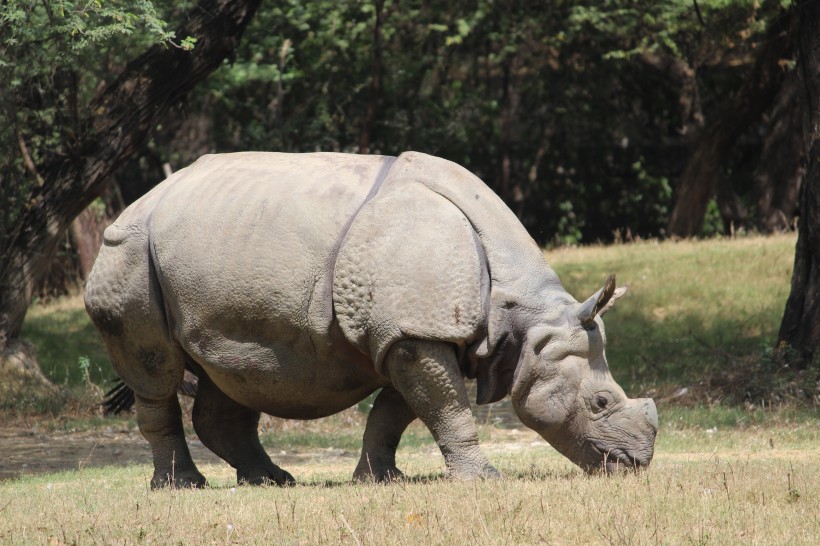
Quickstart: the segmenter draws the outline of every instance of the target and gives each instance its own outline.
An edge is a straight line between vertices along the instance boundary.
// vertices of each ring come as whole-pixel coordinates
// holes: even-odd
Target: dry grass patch
[[[148,491],[149,466],[95,469],[35,477],[0,484],[0,543],[107,543],[410,544],[579,544],[584,543],[651,544],[814,544],[819,533],[820,449],[815,422],[798,425],[743,431],[676,430],[660,441],[656,461],[647,473],[609,477],[586,477],[529,431],[484,430],[486,451],[507,477],[499,481],[456,483],[441,479],[442,465],[436,446],[426,445],[399,449],[399,463],[412,479],[387,486],[351,484],[350,477],[357,454],[315,451],[312,456],[287,467],[302,484],[289,489],[233,487],[234,471],[225,465],[203,465],[213,487],[206,490]]]

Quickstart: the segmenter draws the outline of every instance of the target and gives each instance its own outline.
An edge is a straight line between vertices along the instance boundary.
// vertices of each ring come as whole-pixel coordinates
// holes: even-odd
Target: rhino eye
[[[605,409],[608,403],[608,399],[603,396],[599,395],[597,396],[596,397],[596,403],[597,407],[601,409]]]

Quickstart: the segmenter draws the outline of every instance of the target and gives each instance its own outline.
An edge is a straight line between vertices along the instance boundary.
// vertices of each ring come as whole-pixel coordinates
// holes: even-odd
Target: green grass
[[[87,361],[88,377],[94,383],[103,384],[115,377],[106,350],[86,312],[80,294],[60,298],[47,304],[34,304],[29,309],[22,332],[22,337],[33,343],[37,350],[43,373],[54,383],[76,387],[81,386],[86,382],[83,363]]]
[[[149,491],[150,466],[92,468],[76,462],[76,470],[0,481],[0,543],[86,544],[91,543],[458,544],[814,544],[820,533],[820,416],[816,407],[788,400],[761,402],[724,396],[703,386],[729,369],[757,371],[774,341],[788,290],[794,241],[793,236],[724,241],[688,242],[556,250],[546,253],[568,290],[580,300],[597,290],[611,271],[632,289],[607,317],[608,355],[615,376],[632,394],[654,392],[659,404],[660,427],[653,466],[644,473],[610,477],[586,476],[531,431],[512,426],[508,402],[478,414],[481,447],[506,477],[499,481],[454,483],[442,478],[443,459],[429,434],[418,421],[409,427],[398,450],[397,463],[411,479],[387,486],[354,484],[349,481],[359,455],[367,402],[327,419],[297,423],[263,416],[260,426],[262,443],[301,484],[288,489],[235,487],[235,472],[226,464],[199,464],[212,487],[201,491]],[[110,372],[103,348],[85,316],[79,297],[32,308],[24,334],[39,345],[44,370],[53,380],[91,393],[77,363],[87,357],[92,381],[108,379]],[[93,440],[109,428],[135,430],[134,417],[111,420],[69,413],[53,419],[41,419],[40,427],[55,435],[82,433]],[[682,387],[700,396],[679,396]]]
[[[773,347],[789,290],[795,243],[794,235],[745,238],[744,239],[671,242],[645,242],[627,245],[554,250],[546,253],[547,259],[559,275],[566,289],[581,301],[600,287],[608,274],[617,273],[619,284],[629,283],[630,291],[606,317],[608,359],[613,375],[628,391],[645,392],[662,385],[690,385],[731,368],[758,363]]]
[[[351,450],[356,451],[360,450],[362,441],[361,436],[364,430],[364,425],[357,432],[337,430],[330,431],[325,427],[317,431],[305,430],[301,427],[282,434],[262,434],[261,439],[264,448],[273,451],[281,449],[289,451],[311,449],[325,449],[330,448]],[[402,437],[402,445],[413,448],[425,445],[434,445],[433,438],[426,429],[417,428],[409,430]]]

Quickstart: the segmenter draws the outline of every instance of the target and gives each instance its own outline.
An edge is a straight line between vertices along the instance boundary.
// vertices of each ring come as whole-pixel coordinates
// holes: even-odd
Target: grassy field
[[[515,421],[504,404],[478,413],[482,446],[506,478],[488,482],[451,483],[442,478],[443,461],[427,431],[415,422],[402,440],[397,462],[411,479],[387,486],[353,484],[349,480],[357,459],[366,414],[354,408],[330,419],[302,423],[263,418],[260,437],[269,453],[301,483],[291,489],[235,487],[234,470],[211,459],[199,465],[212,487],[201,491],[148,491],[151,469],[148,464],[95,468],[79,460],[72,471],[0,481],[0,543],[88,544],[99,543],[451,544],[816,544],[820,531],[820,418],[811,397],[795,398],[796,387],[781,384],[770,355],[788,291],[794,245],[793,236],[564,249],[547,252],[547,258],[571,293],[581,300],[599,288],[609,273],[630,284],[630,292],[607,317],[608,354],[613,373],[630,394],[651,394],[657,399],[661,425],[651,469],[636,475],[587,477],[529,430],[509,428]],[[31,308],[23,334],[38,345],[45,374],[72,390],[89,407],[73,404],[71,413],[54,418],[33,418],[46,438],[121,429],[134,433],[133,417],[113,420],[93,417],[93,397],[113,372],[77,296]],[[764,381],[768,399],[758,400],[755,389]]]
[[[530,432],[482,427],[485,451],[507,477],[498,481],[455,483],[441,479],[442,461],[434,445],[426,443],[400,447],[398,463],[411,477],[408,481],[387,486],[351,484],[350,477],[355,461],[356,451],[321,448],[306,452],[311,455],[287,466],[301,484],[290,489],[235,487],[233,471],[225,465],[201,465],[212,486],[208,489],[150,492],[147,486],[151,470],[146,464],[124,468],[91,468],[0,483],[0,543],[95,544],[124,543],[388,544],[815,544],[820,532],[820,446],[817,423],[809,421],[745,430],[667,430],[659,437],[656,460],[646,473],[608,477],[586,477]]]
[[[82,294],[63,297],[44,304],[35,304],[29,309],[22,332],[22,337],[32,342],[36,346],[43,373],[56,384],[71,386],[80,386],[88,379],[95,383],[104,383],[114,377],[106,350],[85,310]]]
[[[646,390],[665,384],[685,384],[734,367],[757,363],[769,353],[774,343],[789,291],[796,238],[788,235],[775,237],[655,243],[649,242],[620,246],[561,249],[547,253],[547,258],[568,290],[580,300],[598,289],[609,273],[617,273],[619,282],[631,285],[628,296],[617,304],[606,320],[608,339],[607,351],[613,375],[630,390]]]

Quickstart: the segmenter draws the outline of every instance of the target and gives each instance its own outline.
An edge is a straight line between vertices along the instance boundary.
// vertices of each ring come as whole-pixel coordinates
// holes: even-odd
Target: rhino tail
[[[117,415],[131,410],[135,403],[135,397],[134,390],[129,387],[122,379],[117,378],[113,387],[104,395],[104,400],[99,404],[102,406],[104,415]],[[178,388],[178,393],[193,398],[195,397],[198,389],[198,377],[191,371],[186,369],[183,381]]]

